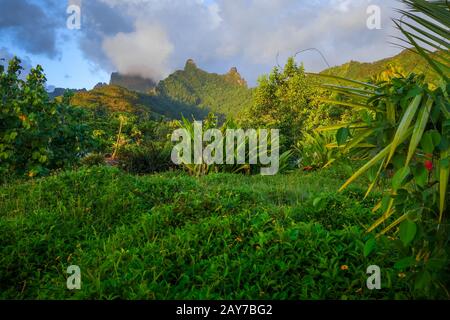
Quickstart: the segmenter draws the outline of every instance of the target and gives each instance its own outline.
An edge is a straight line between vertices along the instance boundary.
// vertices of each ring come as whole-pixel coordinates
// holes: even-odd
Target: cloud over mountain
[[[394,0],[189,0],[83,0],[82,5],[82,27],[79,33],[73,34],[86,59],[107,72],[118,71],[160,80],[167,73],[183,66],[186,59],[192,57],[206,69],[221,73],[235,65],[252,84],[261,72],[267,71],[276,64],[276,56],[280,54],[280,63],[288,56],[312,47],[319,49],[333,66],[353,59],[375,60],[400,51],[388,46],[389,36],[395,34],[390,18],[394,14],[392,8],[399,4]],[[58,19],[64,18],[65,10],[58,9],[61,5],[50,6],[54,0],[0,0],[0,4],[6,4],[7,11],[0,11],[0,26],[8,27],[9,35],[22,43],[22,47],[31,53],[55,54],[58,50],[57,31],[61,24]],[[382,30],[370,30],[366,27],[367,7],[373,3],[381,7]],[[314,52],[305,52],[297,58],[303,61],[309,70],[319,70],[326,67],[322,58]],[[32,40],[29,35],[31,28],[40,30]],[[22,18],[15,13],[20,5]],[[64,30],[69,38],[71,33]],[[30,41],[21,41],[21,37]],[[29,21],[22,17],[29,17]]]
[[[119,33],[112,37],[105,38],[102,46],[107,56],[121,74],[123,74],[159,80],[167,76],[170,72],[168,65],[169,58],[174,48],[172,44],[168,39],[165,31],[160,27],[156,25],[151,25],[139,20],[136,24],[136,30],[130,33]]]

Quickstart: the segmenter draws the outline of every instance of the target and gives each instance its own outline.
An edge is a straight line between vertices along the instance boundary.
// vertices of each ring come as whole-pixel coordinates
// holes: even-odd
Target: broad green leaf
[[[415,283],[415,290],[422,290],[426,288],[430,285],[430,283],[432,280],[430,273],[428,271],[424,270],[417,275]]]
[[[449,137],[441,136],[441,138],[440,142],[437,146],[437,147],[439,150],[440,151],[445,151],[450,148],[450,137]],[[450,136],[450,132],[449,135]]]
[[[336,135],[336,139],[338,144],[338,146],[344,145],[349,137],[350,137],[350,130],[347,128],[340,128],[337,133]]]
[[[408,257],[407,257],[400,260],[395,263],[394,268],[398,270],[403,270],[413,266],[416,264],[415,258],[412,256]]]
[[[424,133],[420,143],[422,148],[425,153],[432,154],[438,145],[441,143],[442,139],[440,134],[436,130],[432,130]]]
[[[413,221],[407,219],[407,220],[403,221],[400,226],[400,231],[399,233],[400,239],[405,247],[406,247],[413,241],[417,231],[417,225]]]
[[[428,173],[424,166],[423,165],[419,165],[415,167],[412,169],[416,184],[421,187],[425,187],[428,181]]]
[[[318,207],[320,203],[321,203],[323,199],[320,197],[318,197],[314,199],[313,204],[314,207]]]
[[[440,214],[439,219],[439,223],[441,223],[443,218],[444,211],[446,207],[446,198],[449,178],[450,172],[450,168],[447,166],[442,166],[441,164],[440,168],[439,179],[439,210]],[[441,162],[444,161],[448,160],[450,156],[450,151],[448,150],[446,151],[441,153]]]
[[[364,257],[368,257],[374,250],[376,247],[376,239],[374,238],[370,238],[370,239],[366,241],[364,248]]]
[[[392,182],[393,190],[397,190],[402,186],[404,181],[411,172],[409,166],[406,166],[401,169],[397,171],[392,180]]]
[[[426,153],[429,154],[433,153],[434,149],[434,145],[433,140],[431,134],[427,132],[428,133],[423,134],[423,136],[420,143],[421,145],[422,150]]]

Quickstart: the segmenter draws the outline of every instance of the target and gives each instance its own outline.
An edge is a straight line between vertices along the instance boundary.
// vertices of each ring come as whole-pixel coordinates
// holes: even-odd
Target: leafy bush
[[[233,152],[234,156],[234,165],[230,164],[208,164],[204,163],[200,164],[190,163],[182,163],[182,167],[191,174],[196,176],[205,175],[212,173],[224,172],[233,173],[259,174],[262,166],[261,164],[249,164],[250,152],[255,151],[259,159],[260,150],[258,145],[257,150],[250,150],[249,140],[248,136],[241,145],[234,144],[234,148]],[[218,129],[221,131],[223,138],[223,155],[227,155],[226,150],[227,143],[226,134],[226,130],[231,129],[241,129],[232,119],[226,121],[223,125],[219,127],[218,120],[216,116],[211,112],[203,123],[203,132],[205,132],[209,129]],[[279,155],[279,168],[278,172],[281,173],[288,171],[293,168],[294,164],[293,157],[293,151],[289,150]],[[184,129],[189,133],[191,137],[194,137],[194,124],[185,118],[183,117],[182,122],[177,122],[177,127]],[[247,162],[246,164],[237,164],[238,160],[238,150],[243,147],[245,147],[245,158]],[[271,139],[269,138],[267,149],[271,151]],[[191,150],[192,154],[191,159],[193,159],[194,148],[192,146]],[[258,140],[260,142],[260,132],[257,130]]]
[[[324,134],[316,132],[310,133],[312,134],[306,133],[303,134],[304,138],[298,142],[296,148],[300,155],[299,164],[304,168],[317,169],[327,167],[337,160],[338,154],[337,150],[335,148],[331,148],[328,146],[335,141],[335,136],[328,134]]]
[[[79,120],[87,115],[83,110],[68,106],[67,98],[59,103],[50,101],[45,88],[46,79],[40,66],[33,68],[25,81],[19,78],[22,68],[19,59],[15,58],[10,61],[7,72],[0,65],[0,117],[1,121],[0,130],[0,173],[13,172],[21,175],[25,174],[33,176],[47,172],[52,169],[64,167],[76,163],[83,154],[87,153],[92,144],[89,127]]]
[[[80,164],[86,166],[94,166],[101,165],[105,163],[105,157],[103,154],[97,153],[90,153],[83,158],[81,159]]]
[[[171,159],[171,145],[160,145],[152,142],[141,145],[127,145],[120,149],[119,154],[119,163],[121,168],[131,173],[142,174],[166,171],[174,166]]]

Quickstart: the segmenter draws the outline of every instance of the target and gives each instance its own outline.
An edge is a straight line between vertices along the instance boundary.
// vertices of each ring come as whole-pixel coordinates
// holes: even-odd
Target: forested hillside
[[[190,118],[202,119],[206,117],[209,112],[214,112],[221,118],[235,116],[242,110],[250,105],[252,100],[252,90],[248,88],[245,80],[241,77],[236,68],[231,68],[227,74],[221,75],[204,71],[198,68],[192,60],[188,60],[184,70],[177,71],[166,79],[160,82],[157,86],[150,89],[151,81],[134,77],[123,76],[115,73],[111,76],[111,85],[99,86],[89,91],[76,92],[71,101],[73,105],[88,107],[103,107],[113,112],[131,112],[150,111],[157,116],[162,116],[172,119],[179,119],[183,116]]]
[[[208,113],[208,109],[201,109],[196,106],[174,100],[169,97],[155,94],[146,94],[129,90],[123,87],[112,85],[108,85],[85,92],[79,92],[74,95],[71,100],[71,104],[92,109],[95,108],[101,108],[113,112],[122,112],[135,113],[150,112],[155,118],[164,117],[171,119],[180,119],[183,114],[186,117],[204,118]]]
[[[359,80],[366,80],[384,71],[391,66],[397,67],[404,71],[413,72],[417,74],[422,73],[426,75],[426,79],[433,82],[438,79],[435,74],[427,65],[424,59],[410,50],[405,50],[393,57],[387,58],[371,63],[363,63],[355,61],[351,61],[345,64],[324,70],[322,73],[329,74],[341,77]]]
[[[228,116],[235,116],[243,109],[251,104],[252,98],[252,91],[248,89],[246,81],[242,79],[236,68],[231,68],[229,72],[224,75],[220,75],[213,73],[209,73],[198,68],[193,60],[188,60],[184,69],[176,72],[158,84],[157,91],[161,96],[168,97],[174,100],[203,108],[207,108],[216,113]]]

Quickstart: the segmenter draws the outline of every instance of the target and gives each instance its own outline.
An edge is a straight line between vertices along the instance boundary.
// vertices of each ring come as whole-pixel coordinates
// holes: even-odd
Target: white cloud
[[[102,46],[105,52],[120,73],[158,80],[162,79],[170,73],[168,65],[169,58],[173,51],[174,47],[167,37],[166,33],[160,26],[148,24],[143,21],[137,21],[135,32],[127,33],[119,33],[114,36],[105,38]]]
[[[92,15],[92,25],[97,28],[108,27],[108,30],[97,32],[99,40],[90,40],[102,42],[101,51],[94,51],[95,45],[86,46],[86,52],[93,61],[102,61],[95,55],[104,55],[117,70],[160,78],[168,72],[183,66],[187,58],[193,58],[199,66],[212,71],[221,72],[232,66],[237,66],[252,84],[259,74],[267,71],[275,65],[277,53],[280,53],[280,63],[289,55],[301,50],[314,47],[320,50],[333,65],[344,63],[350,59],[372,61],[394,54],[399,51],[388,45],[389,35],[396,34],[389,19],[393,14],[392,8],[397,6],[398,2],[393,0],[232,0],[93,0],[109,8],[111,17],[122,17],[124,21],[141,21],[136,26],[134,31],[111,32],[118,27],[113,23],[109,24],[102,9]],[[383,30],[369,30],[366,26],[367,15],[366,11],[368,4],[378,4],[382,9]],[[324,62],[319,55],[311,52],[303,54],[299,57],[308,69],[316,71],[325,68]],[[94,39],[90,29],[83,40]],[[95,25],[96,16],[102,24]]]

